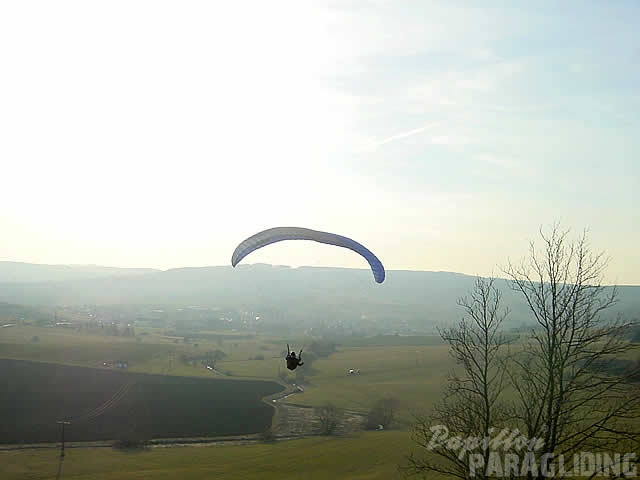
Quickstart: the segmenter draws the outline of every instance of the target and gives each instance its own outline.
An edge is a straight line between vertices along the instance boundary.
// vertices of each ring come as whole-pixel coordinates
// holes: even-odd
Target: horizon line
[[[189,266],[173,267],[164,269],[151,267],[123,267],[98,264],[85,264],[39,263],[8,260],[0,260],[0,264],[6,263],[38,266],[59,267],[91,267],[122,270],[148,270],[155,273],[173,271],[171,270],[192,269],[221,268],[228,268],[232,269],[253,267],[258,266],[265,266],[292,269],[296,269],[307,268],[343,270],[347,270],[370,271],[365,267],[319,266],[321,265],[296,265],[274,264],[262,262],[240,264],[234,267],[231,265],[211,265]],[[492,278],[498,280],[509,280],[508,278],[489,275],[474,274],[447,270],[431,270],[401,268],[397,269],[385,269],[386,272],[437,273],[450,274],[476,278]],[[617,286],[640,287],[640,284],[632,283],[609,283],[601,285],[610,287]]]

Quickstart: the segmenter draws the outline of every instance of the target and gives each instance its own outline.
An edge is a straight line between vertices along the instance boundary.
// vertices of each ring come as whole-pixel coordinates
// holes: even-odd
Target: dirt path
[[[265,398],[266,403],[272,404],[276,409],[276,424],[274,428],[276,435],[287,437],[291,436],[296,437],[317,435],[321,428],[320,419],[317,409],[313,407],[287,402],[284,401],[293,396],[304,392],[304,387],[295,385],[294,386],[277,395]],[[363,430],[366,422],[366,415],[359,412],[348,410],[344,410],[335,434],[347,434]]]

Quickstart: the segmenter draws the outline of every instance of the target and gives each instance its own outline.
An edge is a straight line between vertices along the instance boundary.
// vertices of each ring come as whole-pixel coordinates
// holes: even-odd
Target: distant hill
[[[301,320],[311,322],[324,320],[386,322],[419,326],[457,321],[462,313],[456,302],[473,288],[475,277],[449,272],[411,271],[388,270],[384,284],[376,284],[369,270],[361,269],[306,267],[295,268],[262,264],[173,269],[169,270],[109,269],[98,267],[58,269],[54,266],[21,264],[22,282],[15,282],[16,274],[7,275],[12,269],[0,269],[0,302],[29,305],[103,305],[126,304],[149,305],[196,305],[232,309],[248,308],[257,311],[267,312],[284,323]],[[509,290],[506,280],[499,280],[498,285],[504,292],[504,301],[511,309],[510,324],[515,325],[529,323],[530,319],[522,299]],[[620,287],[620,301],[611,312],[640,316],[640,286]],[[33,274],[30,282],[25,277],[30,268]]]
[[[35,264],[19,262],[0,261],[0,282],[5,283],[42,283],[118,276],[124,276],[145,274],[160,271],[152,269],[118,268],[93,265],[57,265]]]

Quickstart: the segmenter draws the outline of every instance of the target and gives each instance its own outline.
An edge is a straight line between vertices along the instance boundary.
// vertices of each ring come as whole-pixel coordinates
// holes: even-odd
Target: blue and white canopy
[[[350,238],[336,234],[298,227],[277,227],[262,231],[246,239],[237,246],[233,254],[231,262],[234,267],[245,257],[256,250],[270,244],[286,240],[309,240],[341,247],[349,249],[363,256],[368,262],[371,268],[374,278],[377,283],[382,283],[385,278],[385,271],[384,267],[378,258],[369,250],[361,244]]]

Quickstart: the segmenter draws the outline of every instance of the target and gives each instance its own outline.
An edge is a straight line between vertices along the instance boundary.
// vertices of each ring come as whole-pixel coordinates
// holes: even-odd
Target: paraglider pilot
[[[288,353],[286,357],[287,367],[290,370],[295,370],[298,366],[302,366],[304,363],[301,358],[302,349],[297,357],[295,351],[290,351],[289,344],[287,344],[287,349]]]

